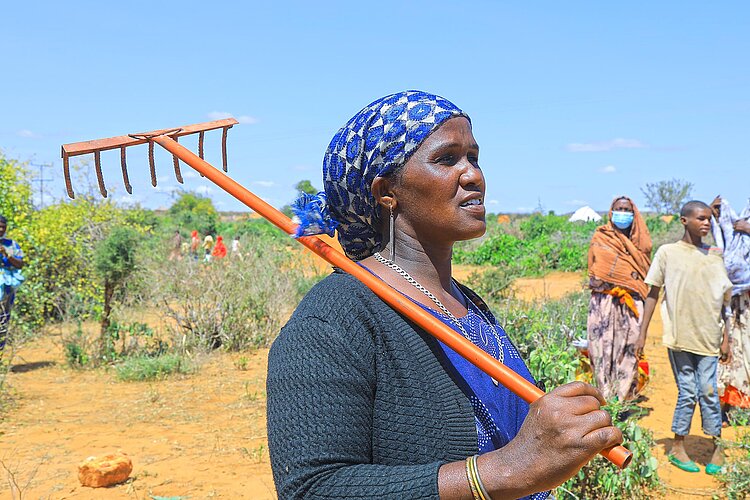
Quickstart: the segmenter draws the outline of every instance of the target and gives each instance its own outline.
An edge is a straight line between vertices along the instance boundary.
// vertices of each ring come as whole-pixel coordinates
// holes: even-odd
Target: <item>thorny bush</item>
[[[242,243],[245,259],[229,257],[208,262],[196,261],[188,258],[177,261],[157,261],[151,268],[155,297],[172,321],[175,348],[186,352],[203,351],[221,348],[232,352],[269,345],[290,313],[318,276],[311,260],[303,257],[284,241],[279,243],[270,238],[248,239]]]

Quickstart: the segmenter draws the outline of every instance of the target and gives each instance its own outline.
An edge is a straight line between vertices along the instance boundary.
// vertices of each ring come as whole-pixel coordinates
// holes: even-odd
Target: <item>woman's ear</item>
[[[397,204],[395,197],[392,191],[391,181],[385,177],[377,177],[372,181],[371,190],[377,204],[388,209],[392,208],[395,209]]]

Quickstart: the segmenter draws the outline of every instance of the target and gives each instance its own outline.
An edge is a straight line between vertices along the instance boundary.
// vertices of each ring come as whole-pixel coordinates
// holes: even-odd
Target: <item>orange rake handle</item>
[[[381,280],[317,237],[313,236],[299,237],[299,242],[334,266],[338,267],[357,278],[385,302],[411,320],[517,395],[529,403],[533,402],[544,395],[543,391],[522,377],[395,290]],[[263,200],[168,136],[153,136],[153,140],[196,170],[218,186],[288,234],[294,234],[297,226],[284,214]],[[632,457],[632,453],[622,446],[616,446],[602,451],[602,455],[620,468],[627,467]]]

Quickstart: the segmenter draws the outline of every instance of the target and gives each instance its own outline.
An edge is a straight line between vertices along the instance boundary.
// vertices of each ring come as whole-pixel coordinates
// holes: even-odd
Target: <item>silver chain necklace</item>
[[[393,262],[383,257],[378,251],[373,254],[377,261],[396,272],[401,276],[409,283],[434,302],[441,312],[446,316],[458,327],[465,338],[470,340],[468,333],[460,322],[444,305],[436,296],[418,282],[402,268]],[[498,360],[504,364],[504,353],[502,341],[496,330],[494,325],[488,318],[481,309],[478,309],[482,318],[490,328],[497,343],[499,354]],[[466,301],[467,305],[471,302],[461,289],[457,287]],[[493,378],[493,382],[498,386],[498,382]],[[481,326],[480,328],[480,336],[481,334]]]

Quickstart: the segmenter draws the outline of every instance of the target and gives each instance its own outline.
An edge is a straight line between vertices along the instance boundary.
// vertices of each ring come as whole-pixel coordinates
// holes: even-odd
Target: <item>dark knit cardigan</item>
[[[267,422],[271,465],[279,498],[376,499],[438,498],[438,468],[444,463],[461,460],[478,452],[476,425],[470,402],[453,380],[457,375],[435,339],[403,318],[352,276],[338,271],[317,284],[303,300],[272,346],[269,356],[267,386]]]

